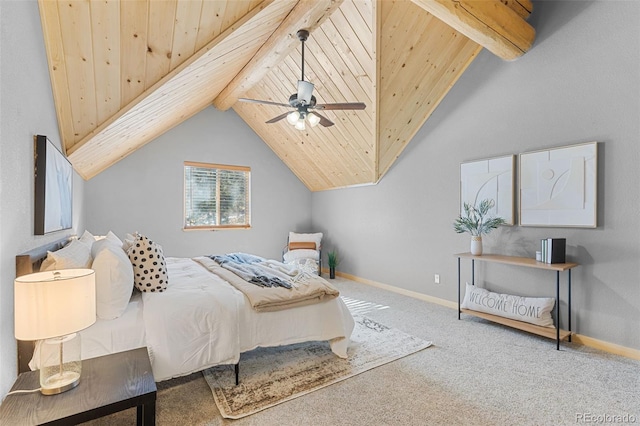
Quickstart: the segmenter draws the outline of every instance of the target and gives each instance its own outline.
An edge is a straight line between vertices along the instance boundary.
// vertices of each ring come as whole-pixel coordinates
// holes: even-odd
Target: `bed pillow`
[[[111,231],[109,231],[106,236],[105,239],[114,243],[118,245],[118,246],[122,246],[123,242]]]
[[[92,260],[90,248],[84,243],[76,239],[74,239],[67,245],[61,249],[53,252],[48,252],[47,256],[40,266],[40,271],[48,271],[64,269],[89,268]]]
[[[496,315],[533,324],[545,327],[554,327],[553,319],[551,316],[551,312],[555,305],[555,298],[538,298],[517,296],[492,292],[467,283],[465,295],[461,307],[467,309]]]
[[[167,288],[168,282],[168,275],[164,256],[161,247],[144,235],[137,234],[134,242],[127,253],[133,267],[135,288],[143,292],[162,292]]]
[[[96,282],[96,312],[98,317],[102,319],[114,319],[120,317],[126,309],[132,294],[134,283],[133,270],[131,262],[121,247],[121,245],[107,239],[103,239],[95,242],[93,245],[94,258],[92,264],[92,268],[95,272]]]
[[[89,232],[90,231],[85,230],[81,237],[79,238],[80,242],[82,242],[86,244],[89,248],[91,248],[93,243],[96,239],[94,235]]]
[[[129,233],[127,233],[122,244],[122,247],[125,252],[128,253],[130,249],[133,245],[135,241],[135,236]]]

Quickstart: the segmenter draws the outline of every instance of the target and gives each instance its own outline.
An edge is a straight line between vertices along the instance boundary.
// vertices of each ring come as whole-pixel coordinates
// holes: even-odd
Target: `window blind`
[[[245,228],[250,227],[250,167],[213,164],[184,162],[185,189],[184,206],[184,229]]]

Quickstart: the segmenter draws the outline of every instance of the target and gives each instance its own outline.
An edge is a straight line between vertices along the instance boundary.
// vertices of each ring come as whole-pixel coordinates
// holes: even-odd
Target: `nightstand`
[[[82,371],[79,385],[73,389],[58,395],[46,396],[39,392],[11,394],[7,396],[0,407],[0,424],[15,425],[67,425],[80,423],[137,406],[137,425],[155,425],[155,406],[157,389],[153,376],[146,347],[132,350],[108,355],[82,361]],[[19,375],[11,390],[26,390],[39,388],[39,371],[31,371]]]

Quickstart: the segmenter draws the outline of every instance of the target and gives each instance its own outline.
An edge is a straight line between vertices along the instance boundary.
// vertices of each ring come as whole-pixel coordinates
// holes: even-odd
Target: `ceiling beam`
[[[300,42],[296,34],[299,29],[307,29],[310,33],[321,24],[339,7],[343,0],[300,0],[277,29],[244,68],[233,79],[213,101],[213,105],[220,110],[227,110],[237,102],[238,98],[242,96],[263,78],[274,67],[282,62]]]
[[[526,53],[531,47],[535,38],[535,29],[523,19],[524,11],[531,11],[531,3],[527,0],[520,2],[507,2],[507,6],[498,0],[477,1],[471,0],[411,0],[416,4],[439,19],[504,60],[514,60]]]
[[[295,0],[264,0],[181,64],[73,146],[67,149],[67,156],[80,176],[88,180],[165,132],[209,106],[212,99],[220,92],[232,75],[236,75],[273,32],[295,4]],[[224,71],[230,72],[226,81]]]

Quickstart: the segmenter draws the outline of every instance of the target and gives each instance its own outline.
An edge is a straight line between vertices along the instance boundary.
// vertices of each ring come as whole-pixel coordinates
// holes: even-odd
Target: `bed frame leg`
[[[236,363],[234,367],[235,371],[235,384],[238,385],[239,383],[239,363]]]

